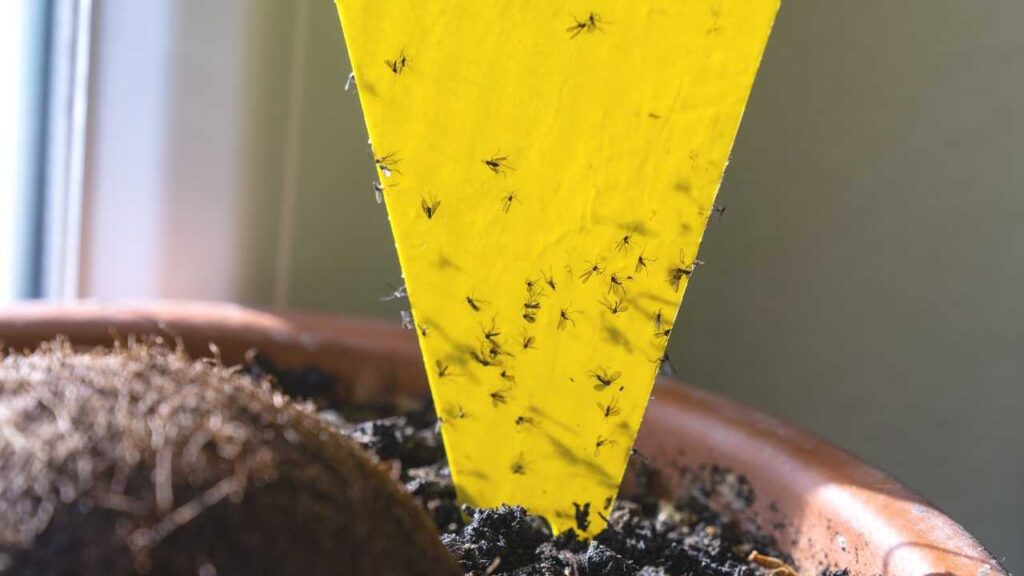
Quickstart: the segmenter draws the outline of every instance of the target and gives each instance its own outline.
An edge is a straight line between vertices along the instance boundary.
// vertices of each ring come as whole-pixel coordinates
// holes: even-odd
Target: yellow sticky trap
[[[402,0],[338,0],[338,5],[435,402],[459,499],[479,508],[516,503],[548,518],[556,530],[574,528],[585,535],[599,532],[617,491],[695,258],[780,0],[522,0],[517,2]]]

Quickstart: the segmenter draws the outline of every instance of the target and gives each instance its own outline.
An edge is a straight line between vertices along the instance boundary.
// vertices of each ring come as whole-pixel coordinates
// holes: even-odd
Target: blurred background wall
[[[720,196],[729,211],[709,232],[700,257],[707,262],[692,281],[669,351],[681,374],[692,383],[741,399],[828,438],[893,474],[956,517],[1016,572],[1024,571],[1024,117],[1024,1],[862,0],[855,2],[785,0]],[[83,212],[83,240],[77,295],[92,297],[194,297],[397,318],[398,306],[376,299],[400,277],[384,210],[372,200],[373,172],[357,97],[342,90],[349,68],[333,4],[327,0],[95,0],[92,18],[90,97]]]

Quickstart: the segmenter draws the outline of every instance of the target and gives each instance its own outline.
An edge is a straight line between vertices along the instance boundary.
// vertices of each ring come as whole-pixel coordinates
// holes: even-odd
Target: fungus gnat
[[[520,453],[516,460],[511,465],[510,469],[513,474],[523,476],[527,474],[527,464],[522,453]]]
[[[527,295],[529,300],[536,300],[544,296],[545,296],[543,288],[539,286],[535,280],[529,278],[525,281],[525,285],[527,290]]]
[[[622,299],[609,300],[606,298],[600,302],[611,314],[615,315],[629,310],[629,306],[625,304]]]
[[[400,163],[400,159],[396,158],[394,152],[375,158],[375,163],[382,174],[386,177],[391,177],[392,173],[401,174],[397,168]]]
[[[411,311],[407,310],[400,310],[401,324],[404,329],[413,330],[415,327],[413,320]]]
[[[488,302],[484,300],[476,298],[472,296],[466,296],[465,299],[467,303],[472,310],[476,312],[481,312],[482,305],[486,305]]]
[[[655,332],[654,336],[660,339],[666,339],[670,337],[673,328],[666,328]]]
[[[606,420],[607,419],[621,414],[621,410],[619,406],[618,396],[613,396],[611,400],[607,404],[599,403],[597,405]]]
[[[679,291],[683,279],[689,277],[694,271],[694,264],[687,266],[680,261],[680,264],[670,267],[667,273],[667,280],[669,285],[675,292]]]
[[[652,463],[650,458],[639,451],[635,446],[630,449],[629,458],[631,459],[635,457],[639,459],[647,465],[651,465]]]
[[[492,401],[492,405],[496,408],[502,405],[507,404],[508,400],[507,392],[512,388],[510,387],[494,391],[489,394]]]
[[[494,343],[496,338],[500,336],[501,332],[496,326],[496,317],[492,317],[492,319],[489,327],[485,328],[481,325],[483,332],[484,338],[490,342]]]
[[[598,436],[595,442],[594,456],[598,457],[602,448],[606,446],[612,446],[618,444],[615,440],[609,437],[602,436]]]
[[[517,428],[521,428],[525,426],[529,426],[532,427],[536,425],[535,419],[529,416],[521,415],[515,419],[515,425]]]
[[[394,60],[385,60],[386,65],[396,76],[401,74],[408,66],[409,62],[404,50],[404,48]]]
[[[501,366],[503,363],[500,358],[490,355],[489,350],[485,349],[480,351],[470,351],[470,355],[472,359],[482,366],[486,367],[497,366]]]
[[[599,383],[594,386],[597,391],[605,390],[621,378],[622,374],[620,371],[609,372],[608,370],[602,367],[596,369],[588,372],[588,375]]]
[[[505,175],[507,170],[515,170],[507,162],[509,157],[505,156],[498,156],[496,155],[481,161],[492,173]]]
[[[631,249],[633,245],[632,242],[635,231],[633,228],[630,228],[624,236],[620,238],[615,247],[617,252],[623,252],[628,253]]]
[[[516,191],[510,191],[503,196],[501,200],[501,211],[507,214],[510,210],[514,202],[519,202],[518,195]]]
[[[489,346],[486,347],[488,356],[492,361],[502,355],[505,355],[510,357],[514,357],[514,354],[511,353],[504,350],[501,344],[493,340],[488,341]]]
[[[650,263],[656,262],[656,259],[645,256],[643,252],[637,257],[637,258],[634,270],[635,273],[639,273],[642,271],[646,272],[648,267]]]
[[[428,220],[432,219],[437,212],[442,202],[432,197],[430,198],[421,198],[421,207]]]
[[[663,323],[663,313],[662,309],[658,309],[655,314],[653,319],[655,330],[661,330]]]
[[[393,285],[389,284],[389,286],[393,291],[387,295],[378,297],[379,301],[390,301],[400,299],[407,297],[407,290],[405,284],[400,285],[396,289]]]
[[[633,279],[633,276],[622,276],[618,273],[611,273],[609,280],[609,294],[615,293],[621,296],[625,294],[625,282]]]
[[[677,373],[669,357],[666,352],[658,361],[658,374],[670,377],[675,377]]]
[[[469,417],[469,415],[460,404],[455,404],[451,406],[446,410],[446,414],[448,414],[448,421],[455,420],[461,420]]]
[[[439,359],[435,361],[435,365],[437,369],[437,374],[439,378],[444,378],[450,375],[449,369],[449,365],[446,364]]]
[[[428,336],[429,330],[429,326],[425,324],[416,324],[417,328],[421,336],[421,337],[425,338]]]
[[[570,316],[574,313],[568,308],[562,308],[560,311],[557,327],[558,330],[564,330],[570,323],[574,328],[576,325],[576,321]]]
[[[520,333],[520,338],[519,342],[523,350],[536,350],[535,343],[535,337],[529,335],[527,331],[524,328]]]
[[[574,24],[565,30],[570,34],[570,39],[574,39],[582,33],[586,32],[591,33],[595,31],[600,30],[600,26],[602,21],[601,16],[594,12],[590,12],[588,16],[583,20],[573,17]]]
[[[508,369],[502,369],[500,373],[501,378],[505,380],[511,384],[516,384],[516,379],[515,375],[511,373]]]
[[[579,276],[583,283],[585,283],[594,275],[600,275],[604,273],[604,269],[598,261],[587,262],[587,267],[584,273]]]
[[[549,273],[546,274],[542,271],[541,273],[544,279],[545,284],[547,284],[553,291],[557,291],[557,286],[552,273],[551,273],[549,269]]]
[[[525,309],[522,316],[524,320],[530,323],[535,323],[537,319],[537,315],[535,310]]]

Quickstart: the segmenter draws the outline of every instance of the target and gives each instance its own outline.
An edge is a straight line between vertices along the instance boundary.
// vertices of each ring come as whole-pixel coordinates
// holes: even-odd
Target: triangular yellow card
[[[686,284],[697,263],[696,254],[780,0],[522,0],[518,1],[338,0],[338,5],[437,410],[459,498],[475,507],[517,503],[548,518],[556,530],[599,531],[618,489]]]

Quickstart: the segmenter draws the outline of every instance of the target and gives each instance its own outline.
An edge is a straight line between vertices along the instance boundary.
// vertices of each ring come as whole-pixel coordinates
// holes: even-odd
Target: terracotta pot
[[[681,468],[712,464],[744,474],[758,497],[753,506],[744,512],[748,520],[772,528],[782,549],[792,554],[802,574],[816,573],[826,567],[849,567],[854,573],[893,576],[952,574],[967,576],[998,576],[1006,573],[981,545],[958,524],[894,480],[826,442],[737,403],[667,378],[660,380],[637,440],[639,450],[656,462],[666,489],[682,489]],[[211,354],[211,341],[226,364],[240,362],[247,349],[257,347],[281,365],[313,364],[339,377],[339,397],[352,400],[426,392],[426,379],[414,335],[386,322],[322,315],[266,312],[230,305],[189,302],[129,303],[84,303],[68,306],[29,304],[0,309],[0,341],[15,349],[28,348],[62,333],[79,345],[109,344],[114,337],[155,333],[182,340],[193,354]]]

